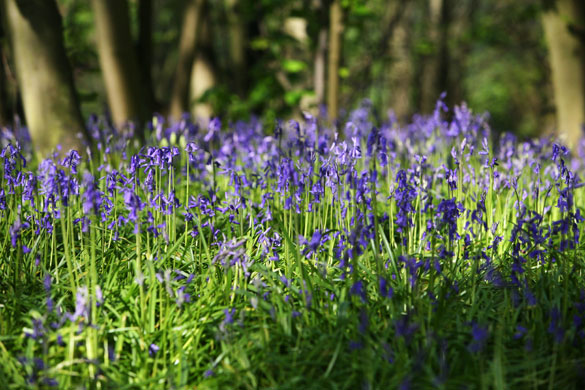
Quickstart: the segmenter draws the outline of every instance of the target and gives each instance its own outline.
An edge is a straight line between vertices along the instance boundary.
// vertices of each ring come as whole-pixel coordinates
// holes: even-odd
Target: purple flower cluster
[[[157,299],[148,327],[152,333],[166,313],[157,306],[169,305],[173,320],[194,315],[190,310],[199,303],[202,288],[212,288],[216,306],[200,305],[222,337],[240,331],[236,321],[264,316],[291,333],[291,321],[336,321],[356,327],[346,332],[352,349],[365,349],[398,341],[412,350],[411,341],[423,349],[450,333],[449,328],[435,330],[441,335],[422,334],[451,305],[468,305],[481,295],[508,296],[523,319],[513,326],[515,339],[527,341],[534,335],[522,310],[543,311],[544,334],[556,343],[583,338],[585,326],[584,300],[573,295],[554,305],[538,283],[553,272],[572,274],[558,278],[571,290],[581,270],[566,261],[581,252],[583,219],[582,174],[585,160],[548,138],[523,142],[505,133],[491,146],[488,124],[464,105],[445,116],[447,108],[441,100],[430,117],[416,116],[410,124],[401,125],[393,118],[375,124],[367,103],[348,115],[348,123],[328,127],[322,119],[306,114],[303,122],[277,123],[273,134],[266,134],[260,121],[225,123],[216,118],[206,123],[194,123],[187,117],[176,123],[167,123],[159,116],[150,125],[155,143],[134,151],[126,138],[104,128],[97,118],[90,119],[89,131],[96,138],[97,148],[90,157],[71,150],[58,160],[55,155],[30,168],[19,146],[7,145],[0,153],[3,177],[0,189],[0,221],[7,228],[6,257],[28,265],[43,278],[45,314],[33,315],[24,333],[30,343],[47,347],[53,331],[60,334],[65,326],[75,326],[81,334],[97,315],[112,315],[100,287],[113,284],[98,273],[98,285],[90,281],[84,260],[92,248],[100,270],[120,269],[114,274],[127,282],[126,261],[135,265],[138,284],[127,288],[141,292],[143,300]],[[467,335],[466,347],[474,358],[489,349],[491,324],[487,318],[468,316],[480,310],[468,310],[457,334]],[[141,341],[144,355],[163,360],[169,352],[167,338],[149,334]],[[64,279],[65,267],[72,274],[71,289],[55,288],[51,284]],[[393,362],[404,352],[394,348],[384,353]],[[446,345],[441,349],[442,363],[448,354]],[[215,375],[216,362],[205,376]],[[109,264],[120,253],[120,264]],[[388,330],[380,331],[378,323],[384,323]],[[56,296],[66,290],[72,295]]]

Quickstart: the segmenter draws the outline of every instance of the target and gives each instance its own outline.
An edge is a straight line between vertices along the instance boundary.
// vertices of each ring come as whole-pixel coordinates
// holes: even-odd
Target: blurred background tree
[[[451,106],[465,102],[476,112],[490,111],[492,128],[497,132],[512,131],[524,138],[563,129],[572,144],[581,133],[577,125],[585,120],[584,6],[581,0],[340,0],[56,0],[63,23],[62,35],[83,118],[93,113],[108,113],[113,124],[120,126],[128,120],[145,121],[155,112],[178,121],[183,113],[204,117],[218,115],[233,121],[261,114],[268,122],[275,118],[299,117],[302,111],[318,112],[324,103],[329,120],[344,119],[348,111],[367,98],[379,119],[387,118],[391,109],[399,120],[406,121],[416,113],[431,113],[441,92],[446,92],[446,102]],[[19,67],[15,49],[8,44],[12,16],[4,13],[0,27],[0,122],[9,126],[22,103],[29,78]],[[4,4],[35,4],[35,0],[0,0]],[[30,127],[34,120],[25,115]]]
[[[119,127],[123,127],[128,121],[136,121],[140,124],[146,119],[148,107],[146,98],[148,94],[145,90],[149,87],[144,84],[141,74],[142,68],[138,62],[138,50],[135,50],[134,40],[131,34],[129,8],[126,0],[91,0],[91,5],[94,17],[96,44],[98,50],[100,67],[106,89],[108,102],[114,124]]]
[[[566,129],[568,143],[575,145],[582,134],[578,131],[585,122],[585,2],[578,0],[558,0],[546,4],[542,19],[549,48],[558,126],[561,130]]]
[[[39,150],[44,153],[49,152],[59,143],[67,150],[71,148],[83,150],[81,138],[85,136],[85,129],[77,98],[72,72],[63,43],[61,15],[54,0],[4,0],[1,5],[8,42],[3,48],[9,47],[13,58],[13,67],[24,110],[26,120],[31,138]],[[4,79],[0,88],[4,90]]]

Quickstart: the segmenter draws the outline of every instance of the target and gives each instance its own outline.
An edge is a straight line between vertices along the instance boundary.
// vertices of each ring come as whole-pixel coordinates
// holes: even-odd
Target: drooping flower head
[[[396,224],[398,226],[397,231],[402,232],[413,225],[411,214],[415,211],[413,203],[417,195],[417,193],[414,187],[408,183],[406,173],[404,170],[400,170],[397,174],[396,179],[397,187],[394,193],[394,197],[397,205]]]

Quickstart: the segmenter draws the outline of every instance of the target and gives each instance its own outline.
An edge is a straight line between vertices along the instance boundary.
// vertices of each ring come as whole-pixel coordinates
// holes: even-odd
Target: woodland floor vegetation
[[[461,106],[449,111],[440,100],[433,116],[415,116],[410,124],[373,116],[366,103],[333,127],[324,119],[306,115],[304,121],[265,123],[258,121],[223,123],[217,118],[203,124],[184,119],[173,124],[155,116],[144,145],[111,129],[100,118],[91,118],[89,129],[97,147],[84,156],[73,151],[39,161],[30,158],[27,147],[5,137],[1,155],[0,228],[5,232],[0,256],[0,374],[5,388],[91,388],[114,389],[173,388],[340,388],[470,388],[582,388],[585,383],[585,259],[582,242],[585,156],[579,148],[573,153],[550,137],[523,141],[508,133],[495,138],[484,118]]]

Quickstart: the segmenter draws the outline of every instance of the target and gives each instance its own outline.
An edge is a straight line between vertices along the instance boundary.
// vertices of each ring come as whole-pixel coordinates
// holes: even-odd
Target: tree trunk
[[[194,118],[210,118],[213,113],[212,106],[208,103],[199,101],[207,91],[215,86],[217,82],[215,71],[212,63],[206,53],[198,53],[192,67],[191,82],[191,113]]]
[[[314,71],[314,85],[315,97],[317,105],[323,104],[325,100],[325,68],[327,49],[327,30],[324,26],[319,29],[316,51],[315,50]]]
[[[207,16],[204,11],[201,27],[200,39],[197,45],[197,50],[193,64],[191,73],[190,92],[190,111],[193,118],[210,118],[213,113],[211,104],[199,101],[207,91],[215,86],[217,82],[217,77],[214,65],[211,60],[212,56],[210,26],[207,20]]]
[[[246,25],[241,19],[241,14],[238,9],[240,5],[241,1],[235,0],[226,0],[227,10],[227,15],[229,34],[229,48],[231,68],[237,94],[242,98],[245,96],[247,85],[247,71],[246,52],[247,36]]]
[[[421,84],[421,95],[420,110],[424,113],[430,113],[434,108],[439,95],[444,92],[449,92],[449,74],[450,56],[448,43],[451,18],[451,5],[449,0],[430,0],[429,7],[428,37],[433,48],[432,53],[422,59],[424,63]]]
[[[145,91],[145,97],[146,111],[148,115],[153,113],[155,105],[155,100],[153,85],[151,68],[152,64],[152,14],[153,16],[152,0],[139,0],[138,7],[138,13],[139,29],[137,50],[138,52],[138,65],[141,71],[141,83]]]
[[[184,18],[181,32],[178,63],[173,85],[170,106],[170,114],[175,120],[179,120],[182,114],[189,111],[189,93],[190,81],[197,44],[197,38],[200,28],[202,9],[205,5],[205,0],[190,0],[187,5],[184,11]]]
[[[229,42],[230,64],[235,89],[240,98],[244,98],[247,90],[247,70],[246,51],[248,36],[246,23],[242,19],[240,7],[241,7],[241,0],[226,0],[226,7],[229,37]]]
[[[330,6],[329,43],[328,72],[327,98],[328,110],[328,116],[331,121],[337,119],[338,113],[339,83],[339,79],[338,75],[339,71],[341,50],[341,34],[343,29],[342,20],[342,12],[340,0],[333,0]]]
[[[577,31],[585,28],[585,6],[581,0],[556,0],[556,7],[543,13],[542,20],[545,34],[549,47],[549,57],[552,74],[552,78],[556,110],[558,130],[570,147],[575,148],[582,135],[581,127],[585,122],[585,45],[576,34],[572,34],[570,30]]]
[[[15,72],[13,67],[13,63],[7,36],[5,35],[5,41],[0,44],[0,103],[2,113],[0,115],[4,118],[0,120],[0,126],[14,126],[16,118],[25,118],[25,117]]]
[[[450,79],[451,78],[450,71],[451,53],[449,45],[450,33],[452,21],[451,19],[452,5],[450,0],[443,0],[441,11],[441,22],[439,28],[440,33],[439,38],[439,44],[438,63],[439,61],[437,84],[437,94],[439,95],[444,92],[448,93],[446,98],[448,105],[453,105],[454,101],[454,97],[452,93]]]
[[[2,12],[0,8],[0,127],[7,126],[11,123],[10,115],[10,106],[8,98],[9,95],[8,90],[8,81],[7,76],[5,72],[4,65],[4,32],[3,27]]]
[[[72,148],[83,151],[82,137],[86,134],[74,86],[72,74],[63,43],[61,16],[54,0],[1,0],[6,19],[19,87],[21,92],[26,121],[34,147],[40,152],[44,154],[53,150],[60,143],[64,152]]]
[[[137,121],[141,123],[146,117],[145,94],[140,82],[141,78],[130,30],[128,5],[126,0],[90,0],[95,17],[97,41],[101,69],[105,83],[108,100],[113,120],[116,126],[122,127],[129,121]],[[138,126],[139,131],[143,130]]]
[[[1,0],[0,1],[0,126],[14,126],[16,118],[25,118],[24,112],[21,101],[17,83],[16,76],[13,66],[12,54],[10,48],[8,29],[4,15],[4,7]]]
[[[466,6],[456,6],[452,4],[448,14],[449,24],[449,35],[457,40],[455,45],[451,44],[451,48],[447,47],[448,69],[448,77],[447,84],[444,90],[448,92],[446,101],[448,105],[452,106],[456,104],[460,104],[464,101],[467,94],[463,80],[466,78],[466,63],[473,49],[473,39],[460,39],[467,34],[475,35],[474,30],[478,24],[479,11],[481,8],[481,0],[470,0]],[[446,43],[450,37],[447,36]]]
[[[395,25],[390,31],[389,41],[387,45],[388,55],[389,59],[388,70],[386,74],[388,82],[389,103],[382,106],[391,108],[396,116],[401,121],[406,120],[412,114],[411,95],[413,77],[413,68],[412,57],[410,52],[412,44],[413,28],[413,24],[411,18],[412,8],[407,4],[403,4],[399,5],[392,1],[389,7],[391,10],[389,23],[395,23]],[[390,8],[391,5],[395,6]]]

